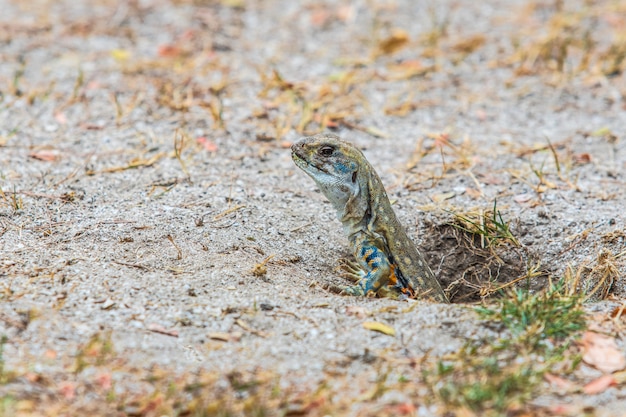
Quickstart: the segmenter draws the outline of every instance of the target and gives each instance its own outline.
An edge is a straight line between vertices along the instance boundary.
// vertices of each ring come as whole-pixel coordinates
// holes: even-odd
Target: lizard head
[[[340,218],[346,215],[348,211],[355,211],[349,207],[355,204],[362,205],[359,201],[366,201],[367,197],[359,199],[359,195],[363,192],[367,192],[367,186],[363,183],[363,176],[359,175],[359,171],[364,169],[367,163],[361,151],[349,143],[342,140],[337,135],[325,133],[303,138],[291,146],[292,158],[297,166],[312,178],[323,193],[336,209]]]

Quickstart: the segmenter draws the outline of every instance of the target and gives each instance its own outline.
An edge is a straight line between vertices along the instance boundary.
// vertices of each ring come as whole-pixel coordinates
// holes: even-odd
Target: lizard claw
[[[357,282],[361,279],[365,277],[366,273],[360,268],[358,264],[350,260],[342,258],[339,262],[340,275],[345,278],[349,279],[350,281]]]

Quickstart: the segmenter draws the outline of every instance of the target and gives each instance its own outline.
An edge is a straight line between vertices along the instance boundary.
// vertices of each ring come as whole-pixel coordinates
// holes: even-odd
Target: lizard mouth
[[[329,175],[331,174],[326,170],[310,163],[306,159],[299,155],[296,150],[292,150],[292,159],[297,166],[302,169],[306,172],[317,171],[323,172]]]

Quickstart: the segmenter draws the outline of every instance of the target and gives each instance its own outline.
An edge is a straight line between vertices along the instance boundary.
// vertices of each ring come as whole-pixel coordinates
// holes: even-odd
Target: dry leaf
[[[398,51],[408,45],[409,40],[409,36],[407,32],[401,29],[396,28],[392,30],[391,36],[379,42],[378,46],[378,50],[379,54],[383,55],[387,54],[391,54]]]
[[[121,49],[112,49],[110,53],[113,58],[117,61],[122,62],[127,60],[130,58],[131,54],[129,51]]]
[[[196,142],[202,146],[203,146],[203,148],[209,152],[213,153],[217,152],[218,148],[216,144],[212,141],[208,139],[205,137],[197,137]]]
[[[614,338],[594,332],[586,331],[581,340],[581,349],[583,352],[583,361],[601,371],[606,373],[610,373],[621,370],[626,369],[626,359],[623,353],[618,349]]]
[[[622,372],[617,372],[613,374],[612,375],[617,384],[622,384],[626,383],[626,371],[620,371]]]
[[[533,195],[529,193],[525,193],[523,194],[519,194],[513,197],[513,200],[517,203],[522,204],[530,201],[533,197]]]
[[[600,393],[604,391],[611,386],[617,385],[616,381],[612,375],[604,375],[590,382],[584,386],[583,390],[586,394],[591,395]]]
[[[364,307],[358,306],[348,306],[346,309],[346,314],[355,316],[359,318],[363,318],[368,316],[369,312]]]
[[[315,26],[322,26],[330,19],[331,15],[330,11],[327,9],[318,9],[311,12],[311,17],[310,15],[311,23]]]
[[[146,328],[150,331],[174,337],[178,337],[178,331],[174,329],[167,329],[157,324],[151,324]]]
[[[476,199],[480,198],[483,194],[482,191],[471,187],[466,187],[465,191],[467,195],[471,197],[472,199]]]
[[[344,22],[353,20],[355,13],[355,9],[354,5],[342,5],[344,6],[339,6],[337,10],[337,17],[339,20]]]
[[[464,53],[468,54],[473,52],[477,49],[484,45],[486,40],[484,34],[476,34],[464,37],[463,39],[459,41],[452,45],[452,49],[456,52]]]
[[[175,57],[181,55],[181,49],[175,45],[167,44],[163,45],[158,46],[157,54],[161,57]]]
[[[407,60],[400,63],[392,63],[387,66],[388,71],[389,70],[390,74],[386,79],[397,80],[402,80],[422,76],[434,70],[434,66],[425,66],[421,61],[417,60]]]
[[[580,153],[582,154],[577,154],[573,155],[573,159],[574,163],[579,164],[587,164],[591,162],[591,155],[588,153]]]
[[[455,192],[451,191],[449,192],[436,194],[431,197],[431,199],[435,202],[440,202],[449,199],[453,198],[456,194]]]
[[[96,383],[104,390],[109,390],[112,386],[112,377],[110,373],[106,372],[105,372],[101,374],[96,378]]]
[[[49,162],[57,160],[60,156],[58,151],[52,150],[41,150],[43,151],[31,152],[29,155],[31,158],[43,161],[47,161]]]
[[[228,342],[232,341],[235,342],[240,340],[244,333],[240,332],[232,332],[228,333],[222,332],[210,332],[209,334],[208,332],[208,337],[213,340]]]
[[[616,318],[625,319],[626,319],[626,305],[622,305],[615,308],[610,312],[609,316],[614,319]]]
[[[58,112],[54,114],[54,117],[55,119],[58,123],[63,125],[67,123],[67,118],[63,112]]]
[[[548,407],[548,409],[552,414],[553,415],[562,415],[566,416],[571,415],[576,415],[576,413],[581,411],[578,406],[574,405],[566,404],[556,404],[558,405],[553,405]]]
[[[59,391],[62,396],[67,400],[71,400],[75,398],[76,390],[76,386],[73,382],[67,381],[60,383]]]
[[[549,383],[561,389],[568,391],[572,390],[575,388],[575,384],[568,380],[559,376],[553,374],[547,373],[543,376]]]
[[[395,336],[395,330],[391,327],[382,323],[378,322],[364,322],[363,325],[364,328],[370,330],[382,333],[387,335],[394,336]]]
[[[391,136],[386,132],[382,130],[372,126],[364,127],[364,131],[369,134],[375,137],[382,138],[387,138]]]

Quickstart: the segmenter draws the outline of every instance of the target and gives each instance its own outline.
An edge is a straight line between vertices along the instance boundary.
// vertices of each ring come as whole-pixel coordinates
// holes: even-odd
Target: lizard
[[[292,159],[296,165],[311,177],[336,211],[357,262],[344,262],[343,267],[346,276],[356,284],[341,289],[341,293],[357,296],[377,296],[401,299],[412,298],[429,298],[442,303],[448,303],[447,298],[438,281],[422,255],[408,236],[396,216],[380,178],[361,151],[351,144],[330,133],[323,133],[302,138],[291,146]]]

